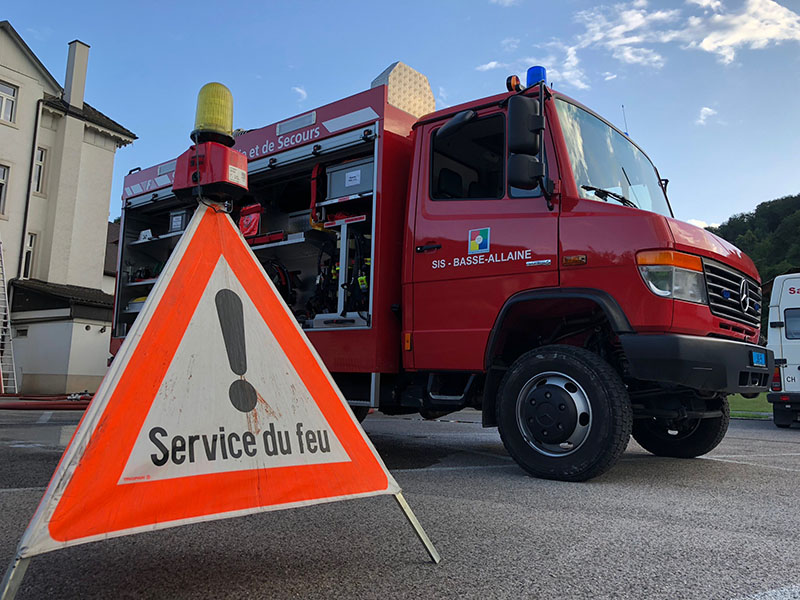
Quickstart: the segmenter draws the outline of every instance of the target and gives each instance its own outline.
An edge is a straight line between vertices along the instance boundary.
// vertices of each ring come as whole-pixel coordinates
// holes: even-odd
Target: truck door
[[[412,336],[413,368],[426,370],[482,370],[488,337],[500,310],[507,299],[519,291],[558,285],[558,206],[549,210],[540,190],[528,191],[508,188],[505,180],[507,156],[505,112],[495,107],[479,112],[477,117],[446,136],[437,137],[436,132],[444,122],[422,126],[417,179],[415,217],[412,234],[413,330]],[[545,135],[547,152],[554,156],[549,135]],[[553,163],[549,170],[550,178],[557,178]]]
[[[776,358],[785,358],[787,362],[782,371],[783,375],[783,389],[787,392],[800,392],[800,278],[788,278],[783,281],[780,299],[780,313],[779,320],[783,321],[784,325],[781,329],[780,342],[780,355],[776,353]]]

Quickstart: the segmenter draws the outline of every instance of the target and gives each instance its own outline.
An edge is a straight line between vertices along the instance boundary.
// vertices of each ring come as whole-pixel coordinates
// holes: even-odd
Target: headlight
[[[706,286],[701,259],[696,256],[673,251],[648,251],[637,254],[637,264],[644,281],[651,292],[661,297],[678,299],[690,302],[707,304]]]

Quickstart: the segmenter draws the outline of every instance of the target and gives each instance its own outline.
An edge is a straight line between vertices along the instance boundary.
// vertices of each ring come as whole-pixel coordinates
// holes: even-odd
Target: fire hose
[[[88,406],[92,398],[92,394],[82,393],[83,394],[39,395],[13,394],[0,394],[0,410],[44,410],[48,411],[61,410],[85,410]]]

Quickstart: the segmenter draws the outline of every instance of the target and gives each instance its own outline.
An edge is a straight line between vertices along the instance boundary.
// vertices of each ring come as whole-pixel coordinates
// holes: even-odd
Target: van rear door
[[[786,359],[786,364],[783,368],[783,390],[787,392],[800,392],[800,277],[793,277],[783,280],[779,306],[780,313],[779,318],[784,324],[780,331],[780,355],[775,355]]]

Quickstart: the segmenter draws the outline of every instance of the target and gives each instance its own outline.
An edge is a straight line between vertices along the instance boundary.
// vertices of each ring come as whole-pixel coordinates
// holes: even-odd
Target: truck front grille
[[[720,317],[744,323],[753,327],[759,327],[760,323],[762,299],[761,288],[756,281],[736,270],[716,261],[708,259],[703,259],[709,303],[711,312]]]

